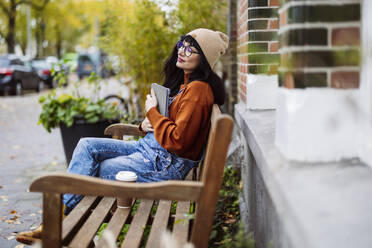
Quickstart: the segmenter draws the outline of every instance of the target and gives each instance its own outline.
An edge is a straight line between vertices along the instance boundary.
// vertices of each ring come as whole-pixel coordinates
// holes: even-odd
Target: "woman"
[[[146,117],[143,122],[139,125],[139,129],[147,133],[144,138],[137,141],[124,141],[101,138],[82,138],[75,149],[68,170],[71,173],[94,176],[115,181],[115,175],[120,171],[134,171],[138,177],[137,182],[151,182],[167,180],[182,180],[192,168],[196,165],[203,155],[203,149],[206,143],[210,124],[211,109],[214,103],[223,105],[225,96],[224,87],[221,80],[212,69],[220,56],[225,53],[228,45],[228,37],[220,32],[201,28],[192,31],[186,35],[182,36],[174,48],[172,53],[165,63],[164,71],[165,77],[164,86],[170,88],[170,96],[169,117],[161,116],[157,108],[157,101],[152,90],[145,103]],[[65,194],[62,199],[65,206],[64,214],[68,214],[83,197],[79,195]],[[17,241],[29,244],[37,238],[41,238],[41,226],[37,231],[22,233],[17,237]]]

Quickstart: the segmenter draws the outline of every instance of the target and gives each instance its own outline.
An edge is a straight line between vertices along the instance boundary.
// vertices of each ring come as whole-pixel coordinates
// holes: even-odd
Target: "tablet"
[[[160,114],[164,116],[169,117],[169,110],[168,112],[169,104],[169,96],[170,92],[169,88],[162,86],[156,83],[153,83],[151,87],[154,89],[155,93],[158,103],[158,109]]]

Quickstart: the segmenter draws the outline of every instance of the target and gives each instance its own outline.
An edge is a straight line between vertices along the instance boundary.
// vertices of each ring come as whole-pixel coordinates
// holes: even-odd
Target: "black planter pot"
[[[74,150],[80,138],[87,137],[105,137],[109,138],[110,136],[103,135],[105,128],[114,123],[118,123],[120,121],[108,121],[106,120],[95,123],[87,123],[83,120],[77,120],[71,127],[67,127],[64,123],[60,124],[60,128],[63,144],[64,149],[67,163],[69,165]]]

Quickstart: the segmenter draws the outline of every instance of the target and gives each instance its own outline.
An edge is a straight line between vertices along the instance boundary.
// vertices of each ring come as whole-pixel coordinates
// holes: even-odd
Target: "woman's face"
[[[183,46],[181,46],[178,50],[178,58],[176,64],[177,67],[184,70],[184,73],[187,74],[192,73],[194,70],[198,65],[200,61],[200,55],[196,52],[198,52],[196,48],[191,46],[190,47],[193,52],[192,52],[190,56],[186,56],[185,51],[185,47],[189,46],[191,44],[183,40]]]

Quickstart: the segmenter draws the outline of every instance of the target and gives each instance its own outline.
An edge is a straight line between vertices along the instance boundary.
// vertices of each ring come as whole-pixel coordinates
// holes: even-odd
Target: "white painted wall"
[[[304,89],[292,89],[280,88],[278,95],[278,104],[276,114],[276,122],[275,143],[280,152],[288,159],[297,161],[316,162],[321,162],[334,161],[357,157],[359,116],[358,103],[359,90],[355,89],[310,88]]]
[[[372,32],[371,28],[372,24],[372,17],[371,13],[372,9],[372,0],[363,0],[361,4],[362,18],[362,28],[361,26],[362,34],[362,59],[363,59],[361,72],[360,93],[361,117],[360,137],[359,140],[360,143],[359,148],[359,155],[362,160],[371,166],[372,166],[372,69]]]
[[[258,74],[260,75],[252,74],[247,74],[247,86],[246,90],[247,94],[246,98],[247,100],[247,107],[252,110],[259,109],[263,110],[266,109],[275,109],[277,101],[278,79],[278,75],[268,75]]]

